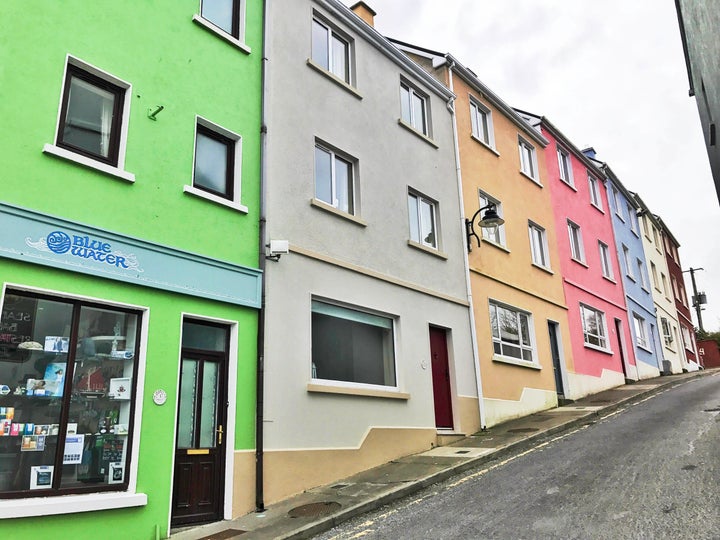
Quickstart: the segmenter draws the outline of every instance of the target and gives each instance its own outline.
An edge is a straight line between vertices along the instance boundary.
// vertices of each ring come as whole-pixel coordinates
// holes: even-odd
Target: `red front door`
[[[446,331],[438,328],[430,327],[430,342],[435,415],[436,423],[436,427],[440,428],[449,429],[453,429],[452,400],[448,357],[447,336]]]

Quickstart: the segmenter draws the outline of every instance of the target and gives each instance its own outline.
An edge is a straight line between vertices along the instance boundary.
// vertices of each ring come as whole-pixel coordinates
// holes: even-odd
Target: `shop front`
[[[0,278],[2,285],[0,328],[0,534],[20,538],[57,533],[77,539],[98,537],[145,539],[168,536],[170,524],[199,523],[231,517],[243,490],[251,500],[254,478],[243,476],[254,449],[255,345],[261,276],[257,270],[180,251],[0,203]],[[232,477],[237,476],[240,489],[233,489]]]

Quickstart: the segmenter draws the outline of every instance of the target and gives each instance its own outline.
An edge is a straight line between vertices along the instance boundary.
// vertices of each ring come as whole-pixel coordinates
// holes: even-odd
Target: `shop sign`
[[[109,265],[119,269],[130,269],[142,272],[135,255],[114,250],[111,243],[103,240],[86,235],[70,234],[62,230],[55,230],[35,241],[30,238],[26,238],[26,245],[40,251],[50,252],[60,255],[66,255],[83,260],[95,261]]]

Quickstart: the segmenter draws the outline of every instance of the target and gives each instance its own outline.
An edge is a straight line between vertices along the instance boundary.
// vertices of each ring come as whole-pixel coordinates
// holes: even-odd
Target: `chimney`
[[[350,8],[354,13],[370,26],[374,28],[374,19],[376,12],[369,6],[365,2],[361,0],[352,5]]]

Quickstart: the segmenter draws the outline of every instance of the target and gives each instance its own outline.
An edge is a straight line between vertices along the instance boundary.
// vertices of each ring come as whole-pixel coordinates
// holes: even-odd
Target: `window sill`
[[[592,206],[598,211],[604,215],[605,213],[604,209],[596,204],[591,202],[591,206]]]
[[[367,222],[353,215],[343,211],[339,210],[325,202],[315,198],[310,200],[311,206],[336,216],[347,220],[363,227],[367,227]]]
[[[444,253],[434,248],[429,247],[419,243],[412,240],[407,241],[408,246],[409,246],[424,252],[430,255],[432,255],[441,259],[447,260],[448,256]]]
[[[196,14],[192,19],[194,23],[209,31],[238,49],[247,54],[251,54],[251,48],[237,38],[228,33],[204,19],[200,16]]]
[[[638,343],[637,342],[637,346],[641,349],[649,353],[653,353],[653,351],[648,347],[650,346]]]
[[[492,146],[484,141],[475,136],[476,135],[471,134],[470,136],[472,140],[476,141],[479,144],[484,147],[498,157],[500,157],[500,153]]]
[[[554,275],[554,272],[549,268],[538,264],[534,262],[532,262],[531,265],[536,268],[545,272],[551,275]]]
[[[308,58],[305,63],[313,69],[330,80],[332,82],[348,92],[358,99],[362,100],[363,97],[356,88],[331,72],[325,69],[310,58]]]
[[[609,276],[603,275],[603,278],[608,281],[614,284],[617,284],[617,282],[613,277]]]
[[[575,187],[573,183],[567,181],[560,178],[560,180],[564,185],[570,189],[571,189],[576,192],[578,191],[576,187]]]
[[[584,342],[584,347],[590,349],[609,355],[613,355],[614,354],[612,350]]]
[[[589,268],[588,264],[581,260],[574,257],[571,257],[571,260],[580,265],[586,268]]]
[[[542,368],[538,363],[532,362],[524,360],[493,354],[492,361],[495,362],[508,364],[537,370],[541,370]]]
[[[424,141],[433,147],[437,149],[440,147],[432,139],[401,119],[398,119],[398,124]]]
[[[641,286],[642,290],[649,294],[650,294],[650,290],[645,286]]]
[[[544,187],[543,186],[539,180],[531,176],[524,171],[520,170],[520,174],[526,178],[530,180],[535,184],[540,187]]]
[[[640,238],[640,234],[636,231],[631,229],[631,232],[638,238]]]
[[[616,212],[615,215],[624,223],[626,221],[624,217],[620,214]]]
[[[83,495],[66,495],[58,496],[3,500],[0,506],[0,519],[26,517],[34,517],[52,515],[58,515],[83,512],[146,506],[148,501],[146,494],[140,493],[114,492],[112,493],[102,493]]]
[[[237,202],[229,200],[193,187],[193,186],[186,185],[182,188],[184,192],[199,198],[207,200],[216,204],[224,206],[245,214],[248,214],[248,208],[245,206]]]
[[[634,276],[627,274],[626,273],[626,277],[633,282],[636,282],[636,278]]]
[[[43,153],[76,163],[85,167],[90,168],[108,175],[131,183],[135,183],[135,175],[119,168],[106,164],[57,146],[46,143],[43,147]]]
[[[400,392],[396,390],[388,390],[352,387],[339,386],[314,383],[307,383],[307,392],[348,395],[357,396],[385,398],[402,400],[406,400],[410,399],[410,393]]]
[[[485,243],[497,249],[505,252],[509,254],[511,252],[508,248],[501,244],[499,244],[483,237],[481,237],[483,243]]]

